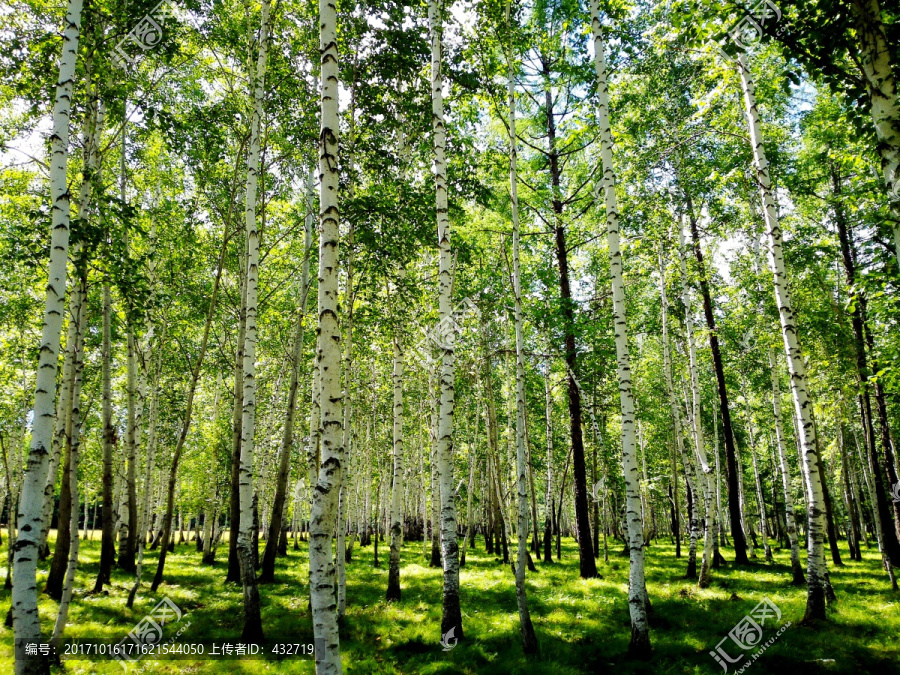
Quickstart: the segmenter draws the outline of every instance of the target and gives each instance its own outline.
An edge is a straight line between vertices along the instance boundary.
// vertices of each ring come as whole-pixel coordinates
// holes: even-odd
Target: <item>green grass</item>
[[[788,552],[776,551],[776,564],[714,570],[713,587],[702,591],[683,577],[686,559],[676,560],[671,545],[656,543],[647,549],[647,583],[654,610],[651,622],[654,655],[648,663],[630,661],[625,655],[630,634],[626,597],[628,558],[612,555],[608,564],[599,561],[601,579],[580,580],[574,541],[563,541],[563,560],[527,576],[529,605],[541,648],[541,660],[528,663],[521,654],[513,578],[509,568],[485,553],[481,538],[461,574],[461,598],[466,639],[450,652],[441,651],[440,641],[441,571],[426,566],[420,541],[404,546],[403,599],[398,605],[385,603],[387,547],[380,545],[381,568],[372,568],[372,547],[354,549],[354,558],[347,570],[348,607],[341,631],[342,662],[346,673],[518,673],[560,675],[583,673],[722,673],[708,653],[764,595],[772,599],[792,626],[747,670],[752,673],[877,673],[881,675],[900,672],[900,594],[892,593],[875,550],[864,552],[864,561],[829,570],[839,602],[829,607],[829,623],[815,628],[801,627],[806,589],[791,587]],[[227,546],[220,546],[217,566],[202,566],[192,544],[182,545],[168,557],[166,582],[155,595],[144,584],[132,611],[124,607],[131,579],[115,570],[109,595],[87,596],[98,569],[99,541],[84,542],[66,636],[121,639],[163,595],[172,598],[191,623],[180,639],[238,639],[241,628],[241,592],[238,586],[223,584]],[[308,608],[306,551],[291,551],[277,566],[278,584],[261,586],[263,620],[266,637],[296,641],[312,632]],[[159,661],[144,670],[155,673],[312,673],[312,660],[300,660]],[[120,673],[120,666],[111,661],[68,661],[66,673]],[[0,644],[0,672],[12,672],[11,630],[2,628]],[[56,615],[56,602],[42,596],[40,608],[45,633]],[[145,581],[151,579],[157,556],[153,553],[145,570]],[[9,607],[9,591],[2,591],[0,608]],[[764,640],[776,632],[766,625]],[[39,573],[39,584],[46,574],[46,562]]]

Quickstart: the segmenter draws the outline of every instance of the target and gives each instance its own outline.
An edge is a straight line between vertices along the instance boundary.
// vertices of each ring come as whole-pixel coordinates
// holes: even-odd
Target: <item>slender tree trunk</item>
[[[81,294],[76,291],[70,292],[68,331],[60,395],[56,411],[56,420],[51,448],[50,467],[46,481],[44,509],[42,513],[42,537],[45,544],[37,549],[42,553],[45,547],[49,552],[49,546],[46,542],[52,522],[53,502],[60,460],[64,447],[66,454],[60,493],[59,512],[59,521],[54,551],[44,591],[58,601],[60,597],[66,561],[69,551],[69,537],[67,521],[69,498],[69,486],[68,475],[70,463],[68,455],[69,437],[68,421],[70,417],[75,379],[75,364],[78,347],[78,323],[76,318],[80,309]]]
[[[135,466],[137,459],[136,399],[137,373],[133,319],[129,315],[126,319],[127,324],[126,381],[126,405],[127,409],[125,443],[125,493],[120,512],[123,524],[118,533],[118,568],[134,575],[135,567],[136,520],[137,513],[136,498],[136,481]],[[125,151],[123,131],[123,156]],[[130,309],[126,309],[127,314],[131,315]]]
[[[876,378],[874,382],[876,407],[878,413],[880,438],[884,452],[883,467],[888,483],[892,488],[899,483],[898,474],[900,470],[893,449],[889,425],[886,399],[884,390],[880,379]],[[864,295],[860,301],[867,346],[874,370],[879,373],[879,365],[875,353],[874,338],[866,321],[866,304]],[[900,542],[900,501],[893,501],[893,521],[895,534]]]
[[[648,658],[650,654],[650,640],[648,616],[648,599],[645,580],[643,543],[640,522],[639,474],[636,463],[634,427],[635,423],[625,301],[625,286],[623,278],[623,261],[619,243],[619,217],[615,186],[615,171],[612,159],[613,140],[611,132],[605,49],[602,36],[598,0],[591,0],[593,38],[599,102],[597,111],[601,144],[602,179],[600,188],[606,209],[606,218],[613,300],[613,316],[617,362],[617,372],[620,396],[622,439],[622,463],[626,492],[626,516],[630,561],[629,584],[629,605],[632,629],[629,651],[637,657]]]
[[[675,446],[684,466],[687,493],[690,543],[686,577],[692,579],[697,578],[696,561],[696,551],[699,534],[699,526],[696,507],[693,502],[693,496],[696,492],[696,481],[693,463],[687,455],[684,449],[682,423],[674,388],[672,373],[672,363],[668,333],[668,303],[666,289],[665,268],[663,264],[662,251],[660,251],[660,282],[663,356],[663,367],[673,425]],[[674,454],[672,459],[673,475],[677,476]],[[680,558],[680,543],[675,556]],[[675,508],[677,508],[677,487],[675,493]]]
[[[690,195],[686,199],[686,207],[690,225],[693,247],[699,270],[699,285],[703,301],[704,314],[707,325],[719,400],[719,406],[725,443],[727,491],[729,511],[736,564],[748,564],[746,537],[744,533],[740,499],[740,467],[737,457],[727,389],[721,353],[713,310],[710,290],[705,268],[697,224]]]
[[[781,394],[774,349],[770,347],[768,353],[768,358],[772,384],[772,394],[775,428],[785,501],[785,517],[787,532],[790,543],[791,550],[792,584],[801,585],[806,582],[801,566],[800,561],[794,501],[791,489],[789,468],[785,446],[781,409]]]
[[[516,457],[518,500],[518,545],[515,572],[516,593],[523,649],[526,656],[538,654],[538,645],[530,615],[525,586],[525,569],[527,560],[528,512],[528,498],[526,478],[525,415],[525,383],[524,346],[521,291],[520,254],[520,241],[517,188],[516,113],[514,87],[515,71],[511,43],[507,48],[508,73],[507,82],[508,92],[510,188],[513,237],[513,277],[516,356]],[[512,30],[510,15],[510,0],[508,0],[506,8],[507,27]]]
[[[768,524],[766,518],[766,511],[761,480],[759,472],[755,448],[755,444],[751,443],[750,449],[753,466],[758,507],[758,516],[760,520],[760,532],[763,544],[764,554],[766,562],[772,563],[772,552],[768,540]]]
[[[238,236],[237,265],[241,291],[233,372],[232,439],[229,499],[229,549],[228,564],[225,583],[240,583],[240,568],[237,549],[240,519],[240,502],[239,493],[240,459],[242,430],[243,394],[242,378],[243,370],[243,352],[245,343],[247,292],[246,267],[247,243],[245,238]],[[231,192],[226,219],[226,227],[230,227],[232,217],[236,201],[243,147],[243,142],[235,158]]]
[[[402,505],[401,501],[403,485],[403,390],[404,358],[399,336],[396,332],[393,338],[393,370],[392,374],[393,396],[392,415],[393,443],[393,465],[391,495],[390,536],[390,549],[388,583],[386,594],[387,601],[400,601],[402,592],[400,582],[400,563],[402,539]]]
[[[851,13],[855,21],[860,54],[857,64],[863,75],[870,102],[870,111],[877,140],[877,148],[882,160],[882,167],[894,221],[893,228],[896,258],[900,267],[900,107],[888,43],[879,0],[852,0]]]
[[[560,159],[556,146],[556,125],[552,93],[549,86],[550,72],[549,60],[543,54],[541,58],[545,83],[545,99],[548,139],[548,151],[550,174],[553,191],[553,209],[555,216],[555,246],[558,267],[563,320],[565,359],[569,373],[567,386],[570,423],[570,434],[573,451],[573,478],[575,501],[575,514],[576,528],[579,534],[580,578],[594,578],[598,575],[593,553],[590,532],[590,524],[583,439],[581,395],[575,382],[577,374],[577,351],[575,337],[574,302],[572,298],[569,274],[568,248],[566,242],[565,228],[562,217],[563,205],[560,193],[561,175]]]
[[[751,392],[744,381],[744,393],[747,421],[747,427],[750,439],[750,443],[749,447],[754,471],[754,481],[755,485],[758,510],[758,516],[760,520],[760,531],[763,544],[764,554],[766,562],[772,563],[772,552],[768,542],[768,526],[766,520],[766,514],[763,491],[758,467],[755,447],[756,443],[754,436],[749,397]]]
[[[478,423],[476,417],[476,431],[470,451],[469,456],[469,479],[467,487],[466,535],[463,539],[463,544],[460,557],[460,567],[465,565],[467,547],[470,541],[474,543],[475,524],[473,521],[474,516],[473,507],[473,499],[475,483],[475,474],[477,439],[477,427]]]
[[[455,364],[453,331],[442,331],[439,414],[437,440],[437,456],[441,504],[441,543],[443,579],[441,634],[443,639],[454,637],[460,640],[464,638],[459,593],[459,555],[456,526],[456,512],[453,480],[452,445],[455,399]],[[450,224],[447,207],[447,173],[445,157],[445,140],[442,63],[443,9],[436,0],[429,0],[429,19],[431,38],[431,74],[432,120],[438,244],[440,253],[438,289],[439,312],[442,322],[451,322],[452,298]]]
[[[156,572],[150,590],[155,592],[162,582],[172,529],[172,522],[175,504],[175,490],[177,482],[177,472],[181,456],[191,423],[194,401],[203,363],[206,355],[212,323],[214,317],[229,236],[227,222],[220,251],[208,309],[200,344],[187,393],[184,416],[181,430],[176,442],[170,467],[166,491],[166,506],[163,516],[159,541],[161,545]]]
[[[38,547],[43,515],[43,495],[47,478],[49,450],[52,442],[60,336],[65,305],[67,267],[70,227],[70,197],[67,182],[69,122],[74,85],[83,0],[69,0],[67,5],[53,114],[53,132],[51,136],[50,203],[52,214],[50,250],[43,322],[36,379],[31,442],[17,510],[18,532],[13,574],[16,580],[12,592],[12,613],[16,646],[16,675],[49,672],[49,662],[42,655],[27,655],[24,644],[41,638],[36,579]]]
[[[59,399],[56,408],[56,412],[47,479],[44,490],[41,533],[38,548],[41,559],[46,558],[50,552],[47,541],[52,521],[56,483],[59,476],[59,466],[62,450],[65,443],[65,424],[67,416],[67,412],[71,407],[71,398],[74,381],[74,363],[76,339],[76,321],[68,321],[66,344]]]
[[[253,75],[253,105],[245,194],[245,230],[247,241],[247,301],[246,324],[243,359],[243,399],[239,487],[240,515],[237,549],[243,590],[244,608],[244,622],[241,639],[247,642],[258,642],[263,636],[259,593],[256,574],[258,552],[257,539],[259,530],[254,488],[254,470],[257,384],[256,379],[256,361],[259,269],[260,261],[260,228],[257,215],[257,196],[260,171],[261,137],[260,130],[264,108],[265,85],[271,4],[269,0],[262,0],[257,62]],[[289,446],[282,451],[289,454]]]
[[[838,439],[838,445],[841,461],[841,470],[845,500],[849,523],[848,544],[851,560],[862,561],[858,523],[858,512],[856,502],[851,483],[849,464],[844,439],[843,423],[839,420],[837,425]]]
[[[78,336],[75,360],[75,378],[72,397],[72,406],[68,424],[69,428],[67,449],[69,490],[69,506],[70,520],[69,527],[71,540],[68,561],[57,615],[52,635],[54,641],[62,638],[67,621],[68,613],[73,592],[79,552],[78,520],[79,508],[78,483],[78,467],[82,418],[81,408],[82,375],[84,367],[84,338],[87,309],[87,268],[85,259],[81,272],[79,286],[77,292],[81,297],[79,314],[73,318],[78,324]]]
[[[73,463],[72,454],[78,451],[81,419],[80,412],[80,399],[84,364],[85,320],[87,309],[87,251],[80,251],[78,255],[79,283],[71,290],[70,320],[75,326],[71,391],[67,409],[58,412],[64,417],[64,428],[63,443],[65,448],[62,483],[60,492],[59,519],[56,545],[44,591],[54,600],[61,601],[71,555],[72,542],[78,540],[78,528],[70,528],[73,517],[77,525],[77,502],[73,502],[71,488],[73,484],[71,474]],[[81,250],[80,243],[75,246]],[[71,511],[74,505],[75,513]]]
[[[682,281],[682,299],[685,309],[685,324],[689,363],[690,382],[692,394],[691,407],[692,432],[698,473],[702,474],[695,483],[695,496],[699,496],[698,491],[705,489],[703,494],[704,510],[704,543],[702,560],[697,584],[701,588],[707,588],[710,583],[711,569],[713,554],[714,521],[713,510],[713,478],[712,469],[708,464],[701,418],[701,409],[700,388],[696,349],[693,331],[693,310],[687,276],[684,229],[682,223],[679,223],[679,257]]]
[[[321,123],[319,141],[319,178],[320,182],[319,225],[318,314],[316,357],[319,382],[318,397],[321,413],[318,426],[320,453],[310,515],[309,565],[311,606],[315,641],[316,670],[319,675],[342,673],[334,582],[334,560],[332,554],[332,538],[335,530],[339,492],[345,455],[342,444],[341,334],[338,312],[339,249],[340,239],[338,193],[338,143],[339,139],[337,20],[335,4],[326,0],[319,0]]]
[[[808,587],[807,606],[804,621],[825,620],[825,565],[823,541],[823,496],[815,434],[811,413],[812,403],[809,396],[805,367],[798,339],[798,332],[788,287],[782,247],[782,234],[775,207],[761,133],[755,96],[755,89],[745,55],[741,53],[738,61],[757,179],[760,189],[768,238],[770,267],[773,273],[775,293],[790,374],[793,400],[799,424],[799,438],[806,470],[806,481],[808,489],[808,556],[807,577]]]
[[[299,370],[303,344],[304,325],[309,287],[309,265],[312,241],[312,229],[313,225],[312,202],[313,178],[310,172],[307,182],[307,212],[304,231],[304,257],[301,276],[299,309],[290,363],[291,373],[275,493],[263,557],[259,583],[274,582],[275,559],[283,522],[294,437],[294,422],[296,414],[297,393],[299,384]]]
[[[142,500],[138,521],[138,550],[135,581],[126,603],[127,607],[132,608],[136,593],[141,585],[148,528],[150,523],[150,498],[152,483],[152,478],[158,439],[158,415],[159,381],[162,369],[162,348],[165,336],[165,327],[164,325],[156,349],[157,353],[155,368],[153,376],[150,404],[147,450]],[[154,277],[155,263],[151,262],[150,277]],[[214,409],[217,409],[218,395],[217,390]],[[151,323],[148,333],[152,336],[153,324]],[[155,227],[152,234],[155,240]]]
[[[546,439],[546,459],[547,473],[545,499],[544,555],[543,562],[552,563],[553,506],[552,501],[553,488],[552,459],[553,442],[552,437],[552,404],[550,384],[550,367],[548,362],[545,380],[545,417]]]

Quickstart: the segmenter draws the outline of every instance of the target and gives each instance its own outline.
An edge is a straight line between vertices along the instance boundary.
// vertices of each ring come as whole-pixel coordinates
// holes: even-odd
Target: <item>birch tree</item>
[[[69,464],[67,475],[70,482],[68,493],[70,500],[69,508],[70,520],[69,525],[71,541],[64,582],[56,619],[52,633],[52,639],[57,640],[62,637],[68,618],[68,613],[73,593],[79,552],[78,519],[79,512],[78,471],[82,420],[81,415],[81,395],[84,364],[84,336],[87,311],[87,269],[86,261],[81,271],[79,284],[74,292],[80,296],[79,313],[71,319],[77,324],[77,336],[74,381],[72,399],[72,407],[67,420],[68,450],[66,454]],[[83,201],[81,210],[86,210],[86,205]],[[93,141],[88,147],[93,148]]]
[[[339,142],[337,18],[335,5],[328,0],[319,0],[320,99],[321,115],[319,142],[319,236],[318,315],[316,362],[319,382],[318,398],[321,414],[319,421],[318,441],[320,450],[310,515],[309,538],[309,568],[311,605],[315,643],[316,672],[322,675],[329,675],[342,672],[334,581],[334,561],[332,555],[332,537],[336,526],[338,497],[344,460],[342,440],[341,337],[338,300],[340,230],[338,196],[338,154]]]
[[[737,62],[743,93],[745,113],[748,124],[757,182],[759,187],[768,241],[769,264],[773,275],[776,300],[790,375],[792,396],[799,429],[799,442],[805,467],[804,473],[808,496],[807,511],[808,515],[807,604],[804,621],[825,620],[825,612],[824,499],[820,476],[818,455],[805,366],[799,342],[795,315],[792,306],[782,245],[782,233],[775,205],[756,102],[754,81],[750,72],[746,54],[740,51]]]
[[[453,333],[451,325],[452,297],[450,224],[448,213],[446,168],[442,62],[443,8],[441,0],[429,0],[429,21],[431,41],[431,85],[433,148],[434,152],[433,171],[435,182],[437,229],[439,254],[438,301],[441,324],[439,328],[441,359],[439,382],[439,402],[436,455],[441,509],[441,546],[443,579],[441,635],[463,640],[462,618],[459,595],[459,554],[457,536],[453,465],[453,419],[455,403],[455,365]]]
[[[703,553],[698,581],[699,588],[708,588],[710,581],[710,571],[713,554],[713,480],[712,469],[707,460],[704,435],[700,416],[701,400],[696,348],[693,331],[693,310],[687,277],[687,271],[685,259],[685,240],[683,223],[679,223],[679,260],[681,269],[682,289],[682,300],[685,310],[685,331],[689,363],[692,418],[692,432],[697,469],[702,475],[695,484],[696,489],[703,491],[704,511],[704,526]],[[695,491],[695,498],[701,496]]]
[[[650,650],[650,640],[644,564],[643,537],[640,507],[640,475],[636,458],[634,404],[628,343],[622,256],[619,241],[619,219],[612,151],[613,141],[610,124],[607,72],[598,0],[591,0],[591,9],[594,57],[598,89],[597,123],[601,142],[601,165],[602,177],[598,187],[598,201],[602,198],[606,211],[607,237],[613,298],[613,317],[617,362],[617,372],[621,413],[622,465],[626,488],[625,507],[630,568],[628,594],[631,623],[631,636],[629,651],[637,657],[648,657]]]
[[[404,359],[399,337],[396,333],[392,338],[393,348],[393,366],[392,377],[393,403],[392,408],[393,464],[391,498],[390,533],[390,551],[388,585],[386,595],[388,601],[401,601],[400,570],[402,535],[403,445],[403,381]]]
[[[520,256],[520,231],[518,207],[516,135],[515,68],[511,43],[512,27],[510,12],[510,0],[507,0],[506,13],[507,28],[510,33],[510,42],[507,46],[507,91],[509,122],[509,164],[512,231],[513,284],[516,362],[515,367],[516,389],[516,425],[515,429],[518,512],[517,533],[518,537],[517,560],[515,571],[516,595],[524,653],[528,656],[537,654],[538,646],[529,610],[525,584],[525,568],[527,563],[528,509],[528,495],[526,475],[525,400],[525,377]]]
[[[305,204],[306,214],[304,221],[304,258],[302,264],[299,307],[290,362],[290,380],[275,492],[272,504],[272,510],[259,580],[262,583],[274,581],[274,567],[276,554],[284,520],[284,507],[286,503],[288,479],[290,472],[290,462],[293,452],[294,426],[299,382],[301,354],[304,340],[304,325],[309,288],[310,255],[312,246],[313,206],[313,178],[311,170],[308,175]]]
[[[42,499],[47,476],[49,451],[52,441],[60,335],[65,307],[70,220],[70,199],[67,181],[69,121],[73,95],[83,0],[68,0],[66,11],[53,114],[53,130],[51,135],[50,202],[52,215],[50,251],[43,323],[36,380],[32,436],[17,514],[18,530],[13,572],[15,580],[12,592],[12,609],[14,632],[16,640],[16,675],[48,672],[48,662],[40,655],[28,655],[24,647],[26,641],[38,641],[41,636],[36,579],[36,566],[39,553],[38,546],[43,516]]]
[[[774,349],[771,346],[768,350],[768,361],[772,385],[772,400],[777,449],[780,464],[785,503],[785,521],[787,533],[790,544],[790,554],[792,573],[792,584],[801,585],[806,581],[802,571],[800,561],[794,502],[790,484],[790,475],[785,446],[781,407],[781,393]]]

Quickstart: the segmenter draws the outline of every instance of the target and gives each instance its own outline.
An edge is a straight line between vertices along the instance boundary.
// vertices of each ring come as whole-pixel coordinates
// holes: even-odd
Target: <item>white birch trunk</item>
[[[395,333],[393,337],[393,370],[392,374],[393,396],[392,414],[393,456],[393,466],[391,496],[390,537],[390,551],[388,584],[386,597],[388,601],[400,601],[402,593],[400,583],[400,562],[402,538],[402,506],[401,502],[403,486],[403,386],[404,360],[399,335]]]
[[[517,533],[518,537],[517,562],[515,569],[516,594],[524,652],[527,656],[537,654],[538,646],[529,611],[525,583],[525,570],[527,562],[528,508],[525,425],[525,377],[520,258],[520,231],[518,209],[517,182],[516,113],[514,84],[515,74],[511,44],[507,48],[508,73],[507,78],[509,125],[509,149],[511,213],[513,236],[512,248],[516,363],[515,368],[516,390],[516,424],[515,428],[518,520]],[[506,7],[506,17],[508,28],[512,31],[509,0]]]
[[[338,145],[339,139],[337,21],[335,4],[329,0],[319,0],[319,28],[321,115],[319,146],[319,178],[320,184],[319,225],[318,316],[316,356],[319,383],[318,398],[321,414],[318,431],[320,450],[310,516],[309,557],[310,590],[315,646],[316,670],[319,675],[342,672],[334,583],[335,578],[332,551],[332,537],[335,530],[338,496],[344,457],[342,444],[341,333],[338,314],[339,248],[340,239],[338,193]]]
[[[150,500],[158,439],[158,402],[159,380],[162,369],[162,345],[164,341],[165,326],[163,326],[157,347],[156,361],[151,386],[145,473],[140,508],[138,516],[137,548],[138,546],[135,582],[126,604],[129,608],[133,606],[133,602],[142,580],[143,563],[148,531],[150,523]],[[151,263],[150,275],[152,280],[156,265]],[[152,237],[155,239],[155,225]],[[152,336],[152,322],[149,332]]]
[[[247,302],[243,362],[243,399],[239,480],[240,519],[237,549],[240,563],[244,600],[244,622],[242,640],[257,640],[263,637],[255,565],[256,558],[253,509],[256,408],[256,347],[258,339],[258,293],[260,250],[260,235],[257,219],[257,194],[260,169],[261,139],[260,129],[263,112],[271,3],[267,0],[262,0],[259,41],[256,69],[253,75],[253,101],[245,194],[245,228],[247,240]]]
[[[75,292],[81,296],[78,316],[73,318],[78,327],[77,332],[75,360],[75,373],[72,397],[72,405],[70,421],[69,479],[70,483],[70,544],[68,561],[62,594],[52,635],[53,641],[62,638],[67,621],[68,613],[74,588],[80,543],[78,526],[79,506],[78,483],[77,479],[81,426],[81,402],[82,376],[84,365],[84,338],[87,310],[87,274],[85,270],[78,288]],[[86,203],[83,201],[81,210],[86,212]]]
[[[421,492],[420,503],[420,509],[422,521],[423,545],[423,558],[428,558],[430,539],[428,535],[427,489],[428,485],[424,463],[425,449],[424,439],[420,435],[419,452],[419,475]],[[422,416],[424,419],[424,410],[422,410]]]
[[[48,472],[44,490],[42,512],[42,523],[38,549],[42,555],[48,551],[47,541],[52,520],[56,483],[59,477],[59,467],[62,448],[65,438],[65,430],[66,412],[71,406],[72,389],[74,384],[74,367],[76,336],[76,323],[70,319],[67,330],[66,346],[62,374],[60,393],[57,407],[49,460]],[[70,306],[74,298],[70,296]]]
[[[65,422],[72,401],[74,381],[77,321],[70,320],[67,335],[67,348],[63,366],[62,387],[60,393],[46,485],[42,513],[42,525],[38,550],[44,552],[47,547],[47,539],[52,520],[53,500],[61,452],[66,437]],[[79,191],[78,212],[79,219],[86,220],[89,216],[94,184],[99,163],[98,149],[99,139],[104,119],[102,107],[92,100],[83,135],[83,154],[85,170]],[[73,248],[73,253],[77,254],[74,249],[80,250],[80,246],[77,242]],[[72,311],[72,303],[70,303],[70,314]]]
[[[473,514],[473,497],[475,482],[475,474],[478,421],[476,417],[476,431],[469,453],[469,480],[467,486],[466,532],[464,536],[460,560],[461,566],[465,564],[467,548],[474,531]]]
[[[436,453],[441,511],[441,543],[443,579],[441,635],[448,638],[464,639],[459,594],[459,554],[456,529],[456,515],[453,468],[453,430],[455,398],[455,373],[454,334],[451,328],[452,296],[450,226],[447,201],[447,173],[445,157],[445,139],[442,65],[442,7],[437,0],[429,0],[429,20],[431,39],[431,79],[433,144],[434,154],[433,170],[435,182],[437,228],[439,255],[438,301],[441,326],[447,330],[439,330],[441,344],[440,396]]]
[[[755,442],[749,397],[750,392],[745,383],[744,390],[745,403],[748,427],[748,431],[750,438],[750,450],[754,473],[754,477],[758,506],[758,516],[760,520],[760,534],[762,539],[765,558],[766,562],[772,562],[772,552],[768,542],[768,526],[766,521],[764,496],[760,479],[755,448]],[[746,380],[743,376],[741,380]]]
[[[851,13],[855,16],[860,53],[857,64],[863,73],[870,100],[870,111],[877,140],[877,147],[882,159],[882,167],[892,213],[895,219],[900,220],[900,107],[887,39],[881,15],[880,0],[854,0],[851,4]],[[895,254],[900,266],[900,223],[894,221],[893,228]]]
[[[808,489],[808,562],[807,571],[808,593],[805,620],[825,620],[824,505],[817,450],[805,367],[799,342],[796,321],[792,306],[782,247],[782,234],[776,211],[761,132],[755,96],[755,89],[745,54],[740,53],[738,63],[757,179],[760,189],[768,238],[769,260],[774,280],[774,287],[791,380],[791,388],[798,421],[799,440],[806,469],[805,476]]]
[[[684,467],[686,484],[691,493],[692,500],[698,495],[694,466],[684,448],[682,421],[675,392],[672,373],[672,361],[668,333],[668,304],[666,288],[665,268],[660,252],[660,283],[663,357],[663,366],[669,404],[672,419],[676,449]],[[696,556],[697,542],[699,538],[699,527],[696,504],[692,503],[688,514],[689,524],[689,532],[688,577],[693,578],[696,573]]]
[[[552,433],[552,403],[550,381],[550,366],[549,361],[546,365],[547,371],[544,379],[545,383],[545,424],[546,446],[546,463],[547,469],[545,499],[544,557],[544,562],[552,562],[552,539],[554,514],[553,513],[553,490],[552,457],[553,444]]]
[[[685,323],[690,375],[692,417],[692,432],[698,472],[704,475],[695,485],[699,491],[694,493],[696,499],[700,498],[699,490],[703,490],[704,514],[704,540],[703,553],[698,580],[698,587],[707,588],[710,583],[711,568],[713,552],[714,523],[713,512],[713,474],[706,455],[704,434],[702,428],[700,390],[696,346],[693,330],[693,309],[688,282],[685,258],[685,240],[683,223],[679,223],[679,257],[682,286],[682,299],[685,309]]]
[[[601,145],[602,177],[600,188],[606,209],[606,218],[613,300],[613,316],[617,361],[617,373],[620,397],[622,436],[622,464],[626,490],[626,518],[630,559],[629,586],[629,605],[632,631],[629,649],[634,655],[649,656],[650,646],[647,599],[644,566],[643,537],[640,514],[640,476],[636,461],[634,404],[628,344],[622,257],[619,242],[619,219],[615,185],[615,171],[612,159],[613,142],[609,116],[609,100],[604,45],[601,32],[598,0],[591,0],[591,5],[594,57],[598,88],[598,122]]]
[[[69,120],[73,94],[83,0],[68,0],[53,115],[53,130],[51,139],[50,192],[52,219],[47,286],[35,390],[35,399],[31,443],[17,512],[18,534],[14,564],[15,583],[12,592],[12,612],[15,637],[19,646],[16,650],[16,674],[20,675],[40,672],[46,668],[46,661],[39,655],[26,655],[24,646],[26,641],[38,641],[41,636],[36,577],[36,569],[43,511],[43,492],[47,481],[48,456],[52,441],[60,335],[65,307],[70,214],[67,168],[69,137]]]

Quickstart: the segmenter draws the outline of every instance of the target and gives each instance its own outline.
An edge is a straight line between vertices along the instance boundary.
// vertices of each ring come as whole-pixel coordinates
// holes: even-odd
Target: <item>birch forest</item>
[[[900,673],[900,97],[900,8],[889,0],[375,0],[2,0],[0,7],[0,598],[0,673],[58,673],[574,674],[579,673]]]

